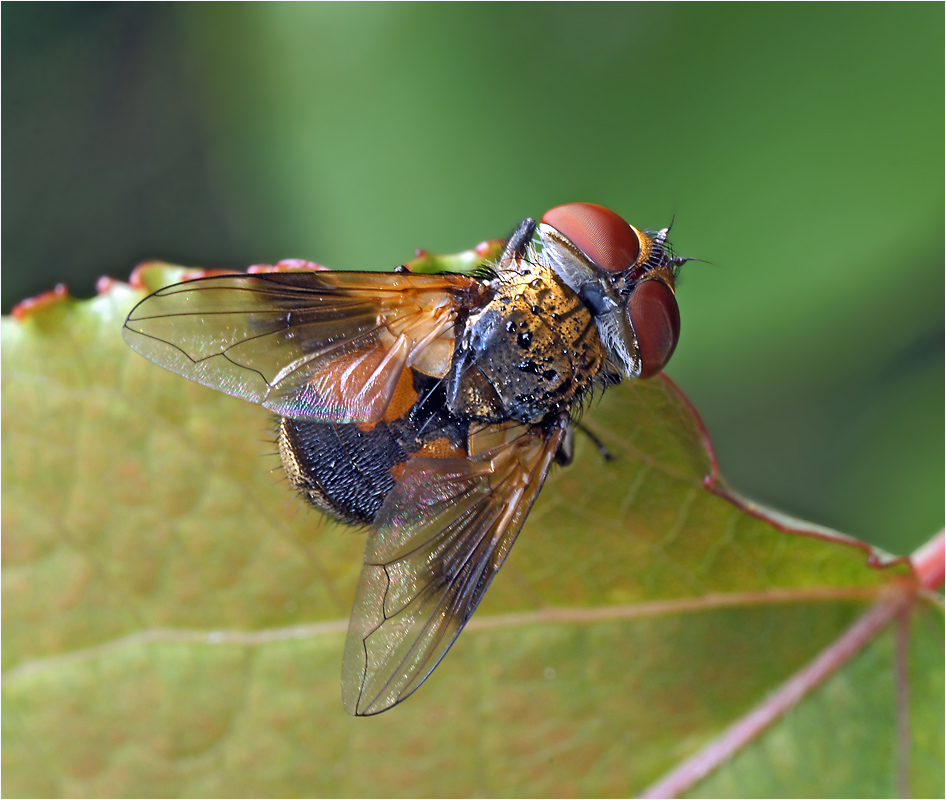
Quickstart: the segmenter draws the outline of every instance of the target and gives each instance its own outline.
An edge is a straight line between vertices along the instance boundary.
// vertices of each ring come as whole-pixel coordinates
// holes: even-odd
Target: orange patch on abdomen
[[[413,384],[413,372],[411,368],[406,368],[402,371],[388,405],[380,422],[391,423],[400,419],[408,414],[416,403],[419,396]],[[365,433],[370,432],[378,422],[370,423],[356,423],[359,430]]]
[[[386,422],[391,422],[400,419],[410,412],[418,399],[418,394],[414,387],[412,368],[405,368],[402,372],[388,406],[382,418]]]
[[[455,458],[464,459],[469,456],[465,448],[459,447],[447,437],[441,437],[425,443],[414,455],[418,457],[443,458]]]

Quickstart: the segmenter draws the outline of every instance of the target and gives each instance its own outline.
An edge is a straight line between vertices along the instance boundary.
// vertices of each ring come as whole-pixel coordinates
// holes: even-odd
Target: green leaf
[[[3,792],[12,796],[248,795],[545,796],[688,792],[699,795],[877,795],[943,793],[943,635],[941,599],[927,590],[942,584],[942,552],[908,562],[744,501],[724,487],[698,417],[669,379],[638,382],[609,391],[584,420],[617,457],[605,462],[587,437],[578,436],[575,464],[553,472],[516,546],[472,622],[430,680],[408,702],[376,718],[352,719],[340,708],[339,671],[348,610],[360,566],[364,534],[327,523],[292,497],[281,474],[267,412],[167,374],[126,348],[120,336],[123,317],[144,293],[188,274],[165,264],[137,270],[132,286],[113,282],[91,301],[76,302],[60,292],[3,320]]]

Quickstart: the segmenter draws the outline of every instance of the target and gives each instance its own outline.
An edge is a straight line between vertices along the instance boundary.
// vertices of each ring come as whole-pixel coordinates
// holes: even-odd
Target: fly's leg
[[[577,428],[590,439],[597,448],[602,459],[606,461],[611,461],[616,457],[609,451],[604,443],[589,429],[581,423],[576,423]]]

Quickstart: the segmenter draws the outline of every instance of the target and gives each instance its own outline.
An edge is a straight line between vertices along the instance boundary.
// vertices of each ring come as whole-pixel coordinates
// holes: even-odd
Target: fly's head
[[[594,316],[601,340],[614,367],[626,377],[645,378],[655,375],[663,369],[674,352],[680,334],[680,313],[675,297],[675,280],[678,268],[686,259],[674,257],[667,239],[669,227],[653,233],[640,230],[609,209],[590,203],[571,203],[554,208],[544,214],[533,235],[534,256],[549,266],[581,299]]]

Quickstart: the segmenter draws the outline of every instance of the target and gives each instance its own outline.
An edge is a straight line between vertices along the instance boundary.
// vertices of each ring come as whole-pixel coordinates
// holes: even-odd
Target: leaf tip
[[[43,292],[33,297],[25,299],[14,306],[11,312],[12,316],[22,323],[29,317],[62,303],[70,298],[68,287],[62,283],[57,283],[54,289]]]
[[[144,291],[147,290],[148,284],[147,277],[148,273],[156,268],[161,262],[151,260],[139,263],[130,274],[128,282],[132,288]]]
[[[227,269],[203,268],[194,268],[177,266],[160,260],[150,260],[139,263],[131,272],[128,282],[132,288],[146,293],[150,293],[171,283],[179,282],[221,275],[228,275],[239,274],[237,270]]]
[[[488,258],[498,250],[501,251],[505,241],[496,239],[482,241],[473,249],[477,254],[485,258]]]
[[[96,292],[100,295],[107,294],[120,282],[118,280],[106,275],[103,275],[98,278],[95,285]]]

